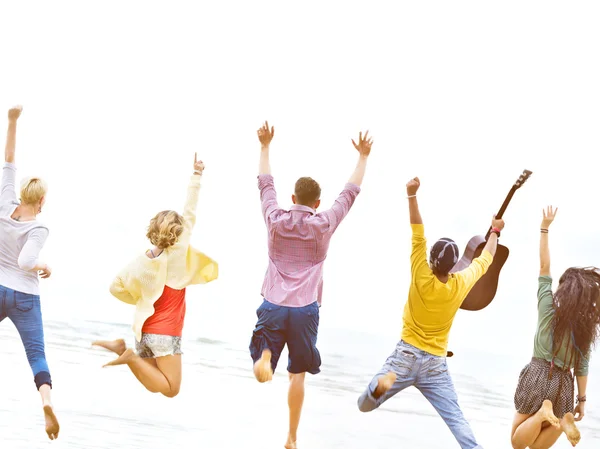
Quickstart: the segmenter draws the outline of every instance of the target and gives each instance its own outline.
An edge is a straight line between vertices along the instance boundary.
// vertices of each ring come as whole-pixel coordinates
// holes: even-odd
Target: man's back
[[[318,214],[311,207],[296,204],[289,210],[283,210],[278,205],[272,175],[259,175],[258,182],[261,196],[262,210],[268,233],[268,245],[269,263],[262,290],[263,297],[271,303],[293,307],[302,307],[315,301],[321,302],[323,264],[326,258],[331,238],[337,228],[352,206],[360,190],[357,185],[348,183],[340,194],[331,208]]]
[[[460,306],[473,286],[486,271],[493,259],[489,252],[484,251],[480,257],[475,259],[468,268],[460,272],[449,274],[446,283],[440,281],[434,274],[427,262],[426,240],[424,234],[424,226],[420,224],[413,224],[411,263],[411,283],[407,302],[404,309],[402,339],[411,345],[437,356],[445,356],[447,348],[449,333],[455,316]]]

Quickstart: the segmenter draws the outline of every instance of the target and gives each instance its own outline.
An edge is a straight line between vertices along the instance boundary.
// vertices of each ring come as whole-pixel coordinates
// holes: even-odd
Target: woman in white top
[[[21,185],[19,202],[15,190],[16,168],[14,164],[17,121],[23,109],[19,106],[8,110],[8,128],[5,151],[5,163],[3,169],[0,196],[0,322],[8,317],[16,327],[22,340],[28,360],[34,375],[34,381],[42,399],[48,437],[53,440],[58,437],[59,425],[52,408],[51,399],[52,380],[46,360],[43,327],[39,291],[39,277],[46,279],[52,274],[50,268],[39,260],[39,254],[48,236],[49,229],[35,219],[45,205],[45,197],[47,189],[45,182],[38,178],[25,179]]]

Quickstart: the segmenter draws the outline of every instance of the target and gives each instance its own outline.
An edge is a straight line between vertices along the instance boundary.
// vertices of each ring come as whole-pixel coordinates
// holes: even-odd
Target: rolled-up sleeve
[[[280,209],[277,202],[277,196],[274,184],[274,179],[272,175],[265,175],[258,175],[258,186],[260,193],[262,213],[266,224],[270,226],[273,214]]]
[[[342,191],[336,199],[332,207],[323,213],[329,224],[329,232],[334,232],[349,212],[361,190],[359,186],[351,183],[347,183]]]

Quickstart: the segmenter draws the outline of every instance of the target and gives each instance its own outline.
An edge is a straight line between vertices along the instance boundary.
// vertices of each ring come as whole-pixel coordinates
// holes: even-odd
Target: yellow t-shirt
[[[411,283],[403,317],[403,326],[401,338],[407,343],[436,356],[446,356],[449,334],[456,313],[471,289],[475,284],[485,273],[492,262],[493,258],[492,254],[484,250],[479,257],[474,259],[470,266],[459,272],[450,274],[447,283],[440,282],[430,268],[427,259],[426,239],[424,235],[424,226],[420,224],[411,224],[412,230],[411,277]]]

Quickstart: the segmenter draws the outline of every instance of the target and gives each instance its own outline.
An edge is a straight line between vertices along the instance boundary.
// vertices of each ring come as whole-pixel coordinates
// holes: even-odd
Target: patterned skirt
[[[568,412],[573,412],[574,408],[574,378],[570,370],[564,370],[559,368],[555,365],[550,373],[551,363],[545,360],[537,358],[532,358],[531,362],[524,367],[520,374],[516,391],[514,397],[514,402],[517,412],[523,414],[534,414],[540,409],[544,400],[550,400],[553,405],[553,411],[556,417],[561,418]]]

